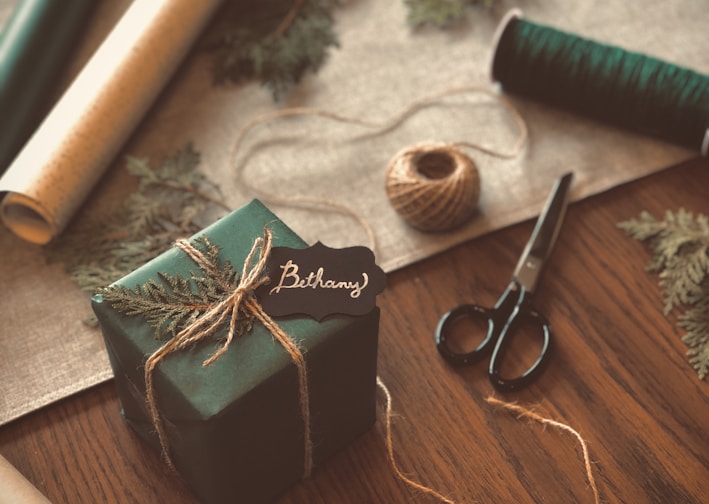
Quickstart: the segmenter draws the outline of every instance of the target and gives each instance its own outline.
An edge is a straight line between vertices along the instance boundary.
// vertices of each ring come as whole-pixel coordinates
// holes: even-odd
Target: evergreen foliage
[[[242,0],[228,3],[219,19],[207,35],[204,42],[204,48],[214,54],[214,80],[218,85],[229,81],[237,83],[256,78],[271,91],[275,99],[280,99],[290,87],[299,82],[307,71],[317,72],[325,62],[330,48],[339,46],[331,11],[341,0]]]
[[[663,220],[657,220],[647,212],[643,212],[638,218],[619,223],[619,227],[624,230],[633,238],[648,243],[653,253],[653,258],[648,266],[648,270],[658,272],[659,282],[664,298],[664,311],[667,316],[674,308],[685,308],[684,312],[679,316],[678,325],[686,331],[683,340],[689,347],[688,357],[701,380],[709,373],[709,218],[701,214],[695,216],[681,208],[677,213],[667,212]]]
[[[403,0],[408,9],[407,22],[413,27],[430,24],[440,28],[444,28],[464,19],[466,14],[467,8],[472,5],[481,5],[489,9],[494,4],[495,0]]]
[[[238,284],[239,276],[231,261],[219,261],[219,247],[213,244],[206,238],[198,238],[192,245],[201,249],[208,261],[207,271],[198,274],[193,272],[189,278],[158,272],[159,280],[150,280],[142,285],[138,285],[133,289],[115,284],[99,289],[104,301],[109,302],[118,312],[128,316],[142,316],[150,326],[154,328],[157,339],[164,339],[173,337],[191,324],[202,314],[231,294]],[[250,331],[253,324],[253,318],[241,314],[239,333]]]
[[[200,161],[200,155],[188,144],[156,168],[152,168],[147,159],[127,157],[126,169],[138,179],[138,188],[127,199],[111,208],[102,208],[100,215],[86,214],[81,216],[59,237],[44,249],[49,261],[62,263],[75,283],[83,290],[92,292],[115,281],[171,247],[177,239],[192,235],[203,227],[198,218],[214,207],[226,209],[216,186],[210,182],[196,169]]]

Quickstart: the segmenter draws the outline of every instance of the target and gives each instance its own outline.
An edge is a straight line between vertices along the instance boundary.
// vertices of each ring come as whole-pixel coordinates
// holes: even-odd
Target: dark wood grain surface
[[[555,331],[556,347],[551,363],[539,381],[523,391],[504,395],[494,392],[481,365],[462,369],[449,367],[435,350],[431,334],[441,313],[465,300],[492,304],[505,286],[534,223],[527,222],[496,232],[391,274],[381,301],[379,373],[394,397],[393,439],[398,462],[407,475],[461,503],[593,503],[593,496],[586,477],[580,448],[570,434],[536,424],[485,402],[489,395],[527,407],[576,428],[587,442],[602,503],[709,503],[709,381],[699,381],[687,360],[675,316],[665,318],[656,276],[644,270],[650,256],[644,245],[627,237],[615,224],[647,210],[657,216],[681,208],[709,215],[709,160],[703,157],[572,205],[536,300],[537,308],[547,315]],[[106,383],[0,428],[0,452],[54,503],[195,503],[188,490],[123,423],[112,383]],[[315,503],[369,503],[438,502],[398,480],[387,458],[382,408],[375,428],[282,496],[278,504]]]

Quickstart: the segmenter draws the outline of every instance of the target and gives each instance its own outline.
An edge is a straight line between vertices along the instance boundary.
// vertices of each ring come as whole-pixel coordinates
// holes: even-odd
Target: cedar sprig
[[[209,29],[202,46],[214,55],[213,75],[215,83],[222,84],[229,82],[239,83],[256,78],[270,90],[275,100],[281,99],[288,90],[302,79],[306,72],[317,72],[327,60],[330,48],[339,46],[331,10],[343,0],[250,0],[227,4],[214,26]]]
[[[684,329],[686,332],[682,339],[684,343],[689,346],[688,354],[690,362],[696,370],[701,380],[709,373],[709,301],[705,300],[692,307],[679,317],[678,326]],[[709,287],[707,290],[709,294]]]
[[[446,28],[465,19],[469,5],[480,5],[486,8],[490,8],[495,2],[495,0],[403,0],[408,10],[407,19],[408,24],[413,27],[417,27],[429,24],[441,28]]]
[[[200,159],[199,153],[189,144],[154,168],[146,158],[127,157],[125,169],[137,178],[137,189],[124,200],[101,208],[98,214],[88,213],[81,216],[57,239],[44,249],[49,261],[62,263],[74,282],[83,290],[93,293],[99,288],[110,284],[171,247],[177,239],[192,235],[205,225],[199,220],[211,211],[228,209],[222,201],[218,188],[197,170]]]
[[[229,260],[220,261],[220,247],[210,242],[208,238],[202,237],[193,241],[193,246],[201,250],[206,260],[206,268],[199,273],[192,271],[189,278],[162,272],[157,273],[158,279],[149,279],[146,283],[137,285],[132,289],[123,285],[115,284],[99,289],[98,293],[102,295],[103,301],[110,303],[115,310],[126,316],[142,316],[150,326],[154,328],[156,338],[161,340],[173,337],[192,323],[198,317],[232,293],[238,283],[239,275]],[[253,324],[253,318],[240,313],[240,332],[249,332]]]
[[[647,267],[649,271],[658,272],[659,283],[664,299],[664,311],[667,316],[676,308],[685,308],[684,312],[679,315],[677,325],[686,331],[682,339],[689,347],[688,354],[690,362],[702,380],[709,372],[709,218],[701,213],[695,217],[691,212],[681,209],[675,213],[667,211],[663,220],[657,220],[647,212],[642,212],[638,218],[619,223],[619,227],[624,230],[632,237],[648,244],[653,254],[652,259]]]

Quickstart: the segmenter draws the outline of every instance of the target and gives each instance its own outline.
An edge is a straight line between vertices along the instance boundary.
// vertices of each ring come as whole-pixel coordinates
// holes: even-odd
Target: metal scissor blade
[[[573,172],[568,172],[560,177],[556,182],[543,209],[538,218],[533,231],[515,269],[513,278],[517,280],[527,291],[534,292],[545,263],[551,254],[565,215],[568,202],[567,196],[573,176]]]

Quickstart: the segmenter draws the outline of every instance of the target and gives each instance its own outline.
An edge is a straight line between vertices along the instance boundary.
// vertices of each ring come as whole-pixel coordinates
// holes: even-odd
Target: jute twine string
[[[511,150],[501,151],[478,142],[464,141],[447,143],[449,149],[470,148],[498,158],[511,159],[518,156],[527,142],[528,130],[526,123],[521,115],[509,101],[489,86],[469,85],[451,88],[424,96],[411,102],[389,118],[383,122],[370,121],[356,117],[352,117],[317,108],[295,107],[271,112],[254,117],[241,129],[231,149],[228,165],[235,168],[236,178],[240,185],[258,195],[262,200],[281,205],[308,208],[327,208],[351,217],[365,230],[372,250],[376,248],[376,237],[371,225],[356,211],[347,205],[333,200],[302,195],[285,196],[268,192],[251,184],[243,175],[244,166],[236,162],[244,142],[250,133],[259,126],[272,121],[293,117],[314,116],[341,123],[361,126],[381,134],[394,128],[415,112],[445,97],[472,92],[478,92],[492,97],[508,112],[519,130],[519,134]]]
[[[480,192],[480,177],[475,163],[453,144],[427,142],[404,148],[392,159],[387,167],[385,189],[390,202],[397,213],[410,225],[423,231],[447,231],[458,227],[468,220],[476,210]]]
[[[528,418],[544,425],[549,425],[559,430],[569,432],[578,442],[582,450],[586,475],[588,481],[593,493],[595,503],[600,504],[600,497],[596,482],[593,473],[587,444],[579,432],[564,423],[544,417],[533,411],[513,403],[504,402],[491,396],[486,398],[486,402],[497,405],[519,414],[518,418]]]
[[[497,405],[519,414],[518,418],[526,417],[545,425],[550,425],[555,428],[571,433],[579,443],[582,449],[586,474],[594,496],[595,504],[600,504],[600,495],[593,474],[587,443],[577,431],[568,425],[558,421],[546,418],[528,409],[513,403],[502,401],[490,395],[485,400],[490,404]],[[388,457],[397,477],[411,487],[437,499],[447,504],[455,504],[455,502],[439,492],[416,481],[405,475],[396,461],[392,435],[393,400],[390,391],[378,375],[377,384],[385,397],[385,434]]]
[[[398,478],[413,488],[440,500],[448,504],[455,504],[454,502],[437,491],[418,482],[406,476],[400,468],[395,457],[392,436],[392,416],[393,418],[392,396],[387,387],[378,375],[377,378],[377,384],[385,396],[386,401],[385,406],[385,429],[387,453],[390,462]]]
[[[272,247],[272,232],[268,229],[264,229],[264,236],[256,239],[244,263],[241,276],[235,286],[222,285],[230,294],[195,316],[189,326],[185,328],[150,355],[145,364],[146,397],[149,411],[158,436],[164,458],[170,467],[174,467],[169,454],[169,444],[163,420],[158,408],[157,399],[153,378],[155,369],[165,357],[174,352],[183,349],[207,338],[228,319],[229,327],[225,341],[210,357],[203,362],[203,366],[208,366],[221,357],[228,349],[237,334],[237,321],[242,317],[254,316],[286,350],[297,368],[300,406],[304,427],[304,478],[308,477],[312,470],[312,446],[310,426],[310,411],[306,364],[304,355],[295,343],[265,312],[254,296],[254,290],[268,279],[263,273]],[[186,240],[178,240],[175,246],[185,253],[207,274],[216,279],[220,278],[213,266],[205,255]]]

